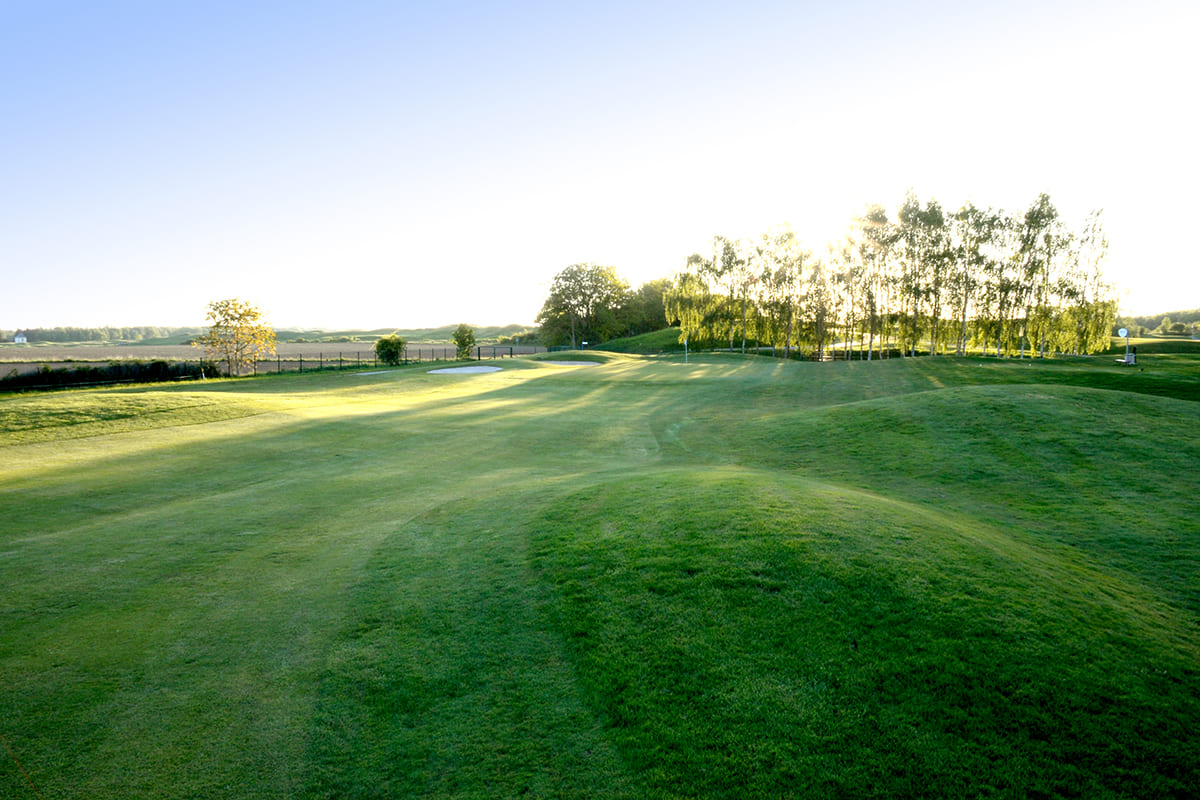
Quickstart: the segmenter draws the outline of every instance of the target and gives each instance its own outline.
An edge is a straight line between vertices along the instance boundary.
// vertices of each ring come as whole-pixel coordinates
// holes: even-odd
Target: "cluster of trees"
[[[660,329],[665,326],[664,294],[671,286],[669,279],[659,279],[645,283],[635,291],[611,266],[603,266],[592,263],[578,263],[567,267],[554,277],[548,296],[537,318],[542,343],[548,346],[569,344],[574,349],[584,342],[600,342],[619,336],[629,336]]]
[[[183,332],[192,333],[195,329],[186,329],[150,326],[118,327],[107,327],[95,328],[71,327],[38,328],[20,329],[13,332],[4,331],[2,338],[8,340],[18,335],[24,336],[29,343],[41,342],[52,343],[102,342],[119,341],[137,341],[166,338]]]
[[[1127,329],[1135,336],[1153,334],[1170,336],[1193,335],[1200,332],[1200,308],[1196,309],[1173,311],[1167,313],[1147,316],[1125,316],[1118,319],[1118,325]]]
[[[965,353],[970,344],[997,353],[1095,352],[1108,346],[1117,306],[1114,288],[1104,281],[1101,268],[1108,248],[1098,213],[1093,212],[1078,233],[1069,229],[1044,193],[1022,215],[968,205],[948,213],[934,199],[923,204],[910,192],[892,219],[881,205],[870,206],[846,238],[814,254],[786,227],[741,241],[715,236],[711,254],[693,254],[666,294],[666,319],[681,326],[681,340],[721,341],[745,349],[748,342],[784,348],[785,354],[798,347],[810,347],[820,357],[836,342],[868,359],[893,349],[913,354],[919,351]]]
[[[1165,335],[1178,336],[1189,335],[1196,336],[1200,330],[1200,326],[1196,323],[1172,322],[1169,317],[1164,316],[1163,321],[1160,325],[1158,331]]]

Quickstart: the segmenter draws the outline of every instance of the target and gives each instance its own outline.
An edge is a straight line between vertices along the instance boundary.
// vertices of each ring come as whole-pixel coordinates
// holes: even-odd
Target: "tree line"
[[[1132,332],[1134,336],[1144,336],[1148,334],[1167,336],[1200,336],[1200,309],[1182,311],[1173,311],[1162,315],[1121,317],[1118,324]]]
[[[1117,309],[1116,291],[1101,275],[1107,247],[1099,212],[1091,213],[1079,231],[1070,230],[1044,193],[1021,215],[970,204],[949,213],[934,199],[924,203],[909,192],[893,218],[882,205],[870,205],[845,238],[816,253],[806,247],[788,226],[747,239],[714,236],[711,252],[693,254],[666,294],[665,317],[681,326],[680,341],[718,341],[745,350],[748,345],[782,347],[786,356],[799,347],[811,349],[820,358],[836,343],[866,360],[890,352],[966,353],[968,346],[1002,354],[1092,353],[1107,348]]]
[[[189,334],[197,332],[197,328],[180,328],[149,326],[117,327],[108,326],[100,327],[60,327],[50,328],[31,328],[0,332],[0,338],[10,340],[18,336],[24,336],[29,343],[43,342],[50,343],[105,342],[124,342],[166,338],[180,334]]]
[[[554,277],[546,299],[536,321],[539,326],[538,336],[543,344],[549,347],[567,345],[577,348],[584,343],[596,343],[620,336],[630,336],[661,329],[667,325],[664,298],[673,283],[668,279],[658,279],[647,282],[634,291],[613,267],[587,263],[569,265]]]

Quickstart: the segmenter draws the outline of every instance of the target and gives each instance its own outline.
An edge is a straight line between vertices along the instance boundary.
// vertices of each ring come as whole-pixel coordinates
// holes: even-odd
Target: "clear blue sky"
[[[895,208],[909,188],[952,209],[967,201],[1020,212],[1044,191],[1076,228],[1090,210],[1102,207],[1111,244],[1109,275],[1121,285],[1123,311],[1140,314],[1200,306],[1200,268],[1195,239],[1200,3],[1171,0],[1132,2],[696,2],[516,3],[336,1],[0,0],[0,328],[66,325],[198,325],[210,300],[238,296],[260,304],[276,326],[361,328],[533,322],[553,274],[575,261],[610,263],[633,284],[673,274],[715,234],[749,235],[789,221],[816,250],[871,202]]]

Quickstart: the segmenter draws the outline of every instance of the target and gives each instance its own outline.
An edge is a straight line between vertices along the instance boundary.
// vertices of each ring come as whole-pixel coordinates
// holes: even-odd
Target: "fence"
[[[377,369],[382,366],[373,349],[364,351],[341,351],[325,353],[319,350],[316,354],[290,353],[253,361],[243,370],[242,375],[256,375],[312,371]],[[10,362],[0,363],[0,390],[4,390],[3,378],[21,376],[48,370],[63,372],[78,370],[84,372],[99,365],[116,365],[137,361],[122,359]],[[527,345],[478,345],[472,349],[471,359],[476,360],[492,360],[546,352],[546,348]],[[430,345],[407,346],[402,364],[457,360],[456,347],[441,347]],[[24,383],[13,390],[43,389],[128,382],[132,380],[91,380],[67,381],[60,378],[35,385]],[[213,363],[203,359],[170,358],[161,360],[176,365],[196,364],[197,372],[202,363]]]
[[[348,369],[377,369],[382,365],[372,350],[349,353],[342,351],[332,354],[318,353],[316,357],[300,355],[277,356],[273,359],[262,359],[254,362],[250,372],[254,374],[270,374],[293,371],[297,372]],[[475,360],[492,360],[544,352],[547,348],[522,345],[481,345],[473,348],[471,358]],[[414,363],[448,361],[458,360],[456,347],[407,346],[401,363],[405,365]]]

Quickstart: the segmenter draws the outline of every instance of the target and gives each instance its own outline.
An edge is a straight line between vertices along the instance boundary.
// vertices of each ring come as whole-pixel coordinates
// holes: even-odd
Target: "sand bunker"
[[[462,367],[457,367],[429,370],[429,374],[466,374],[487,373],[501,371],[501,367],[493,366],[464,366]]]

